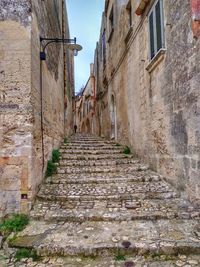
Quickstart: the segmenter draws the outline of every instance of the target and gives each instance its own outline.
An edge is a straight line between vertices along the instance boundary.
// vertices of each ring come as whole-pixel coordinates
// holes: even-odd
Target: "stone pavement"
[[[185,199],[169,184],[159,175],[151,170],[139,160],[132,155],[123,154],[123,148],[113,142],[109,142],[93,136],[76,134],[69,144],[63,144],[61,148],[62,155],[56,175],[46,179],[38,193],[34,208],[31,212],[31,221],[28,227],[11,242],[13,247],[20,247],[35,248],[42,257],[39,263],[28,260],[15,264],[7,259],[7,266],[35,266],[40,267],[44,266],[89,267],[128,267],[135,266],[139,267],[200,266],[200,210]]]

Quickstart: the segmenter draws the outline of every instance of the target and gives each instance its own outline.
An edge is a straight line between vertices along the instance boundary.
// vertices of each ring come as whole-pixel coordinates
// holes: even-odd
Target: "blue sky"
[[[85,85],[89,77],[90,69],[90,63],[92,63],[94,58],[94,52],[96,45],[96,43],[99,39],[100,28],[101,22],[102,13],[104,8],[104,0],[66,0],[67,4],[68,15],[70,31],[71,38],[77,37],[77,43],[83,46],[83,49],[75,59],[75,89],[77,93],[83,85]]]

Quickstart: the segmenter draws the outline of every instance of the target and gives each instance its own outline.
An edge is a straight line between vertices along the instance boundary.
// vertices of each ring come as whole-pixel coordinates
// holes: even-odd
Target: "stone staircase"
[[[12,247],[22,247],[35,248],[43,258],[40,263],[23,263],[23,266],[62,266],[73,267],[77,266],[106,267],[114,267],[149,266],[153,267],[172,266],[200,266],[200,227],[199,223],[200,215],[199,209],[184,199],[159,175],[151,170],[139,160],[132,155],[125,155],[122,147],[114,143],[93,136],[77,134],[71,138],[70,143],[61,145],[62,156],[59,165],[57,174],[46,179],[41,187],[31,214],[31,221],[29,225],[12,243]]]

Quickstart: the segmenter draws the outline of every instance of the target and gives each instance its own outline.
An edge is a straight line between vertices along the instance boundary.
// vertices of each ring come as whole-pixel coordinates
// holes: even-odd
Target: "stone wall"
[[[3,1],[0,4],[0,99],[0,196],[0,217],[6,213],[17,212],[22,211],[27,213],[39,185],[43,179],[46,167],[46,163],[50,156],[53,148],[58,148],[65,134],[72,130],[64,129],[65,124],[69,126],[71,122],[67,124],[64,115],[68,112],[67,107],[72,109],[73,79],[73,58],[71,54],[64,51],[63,45],[59,44],[52,44],[46,49],[47,61],[40,62],[39,54],[40,50],[40,36],[47,37],[69,37],[69,32],[64,1],[53,0],[51,1],[41,1],[37,0],[31,1],[20,0]],[[43,128],[44,150],[44,167],[43,165],[42,136],[42,130]],[[64,62],[67,62],[68,69],[64,66]],[[41,124],[41,110],[43,115],[43,119]],[[42,78],[42,96],[41,93],[41,76]],[[68,120],[72,120],[72,116]]]
[[[111,99],[112,94],[115,98],[117,123],[117,141],[129,144],[138,155],[150,163],[151,167],[166,176],[179,190],[188,194],[192,200],[199,200],[200,190],[199,159],[200,153],[199,135],[200,129],[200,98],[198,85],[200,81],[199,71],[200,43],[199,39],[194,37],[192,30],[192,22],[190,1],[163,1],[164,7],[164,22],[166,49],[158,57],[151,61],[149,57],[149,32],[148,17],[149,11],[154,1],[149,2],[142,16],[137,16],[134,12],[137,8],[140,1],[134,0],[130,1],[109,1],[106,11],[107,55],[107,63],[104,70],[107,76],[107,91],[108,99],[107,114],[109,114],[112,106]],[[114,29],[111,38],[109,32],[109,16],[113,4],[114,14]],[[129,25],[129,7],[131,2],[132,8],[132,25]],[[106,135],[111,138],[111,126]],[[105,18],[101,24],[105,24]]]
[[[33,116],[32,113],[32,107],[30,102],[31,96],[31,18],[30,1],[19,1],[13,0],[9,1],[3,0],[0,4],[0,134],[0,217],[5,211],[12,212],[16,212],[23,203],[21,199],[21,193],[27,193],[28,189],[28,184],[27,177],[30,173],[31,155],[32,125]]]

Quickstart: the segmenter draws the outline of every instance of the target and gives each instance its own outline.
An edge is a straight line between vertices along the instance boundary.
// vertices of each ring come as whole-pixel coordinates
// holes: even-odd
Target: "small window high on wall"
[[[104,30],[102,37],[102,53],[103,65],[107,64],[106,63],[106,31]]]
[[[164,24],[163,5],[163,0],[157,0],[151,10],[149,14],[149,28],[150,48],[150,57],[151,59],[157,54],[160,49],[165,48],[164,33]]]

